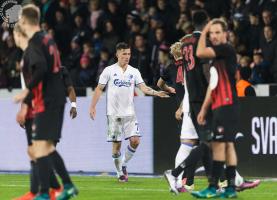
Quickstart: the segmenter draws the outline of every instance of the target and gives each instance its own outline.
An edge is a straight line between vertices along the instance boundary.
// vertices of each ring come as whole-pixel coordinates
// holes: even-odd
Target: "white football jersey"
[[[106,91],[107,95],[107,115],[117,116],[122,117],[135,115],[134,106],[134,94],[135,86],[144,82],[138,69],[128,65],[124,73],[123,69],[116,63],[112,65],[105,68],[100,76],[99,80],[99,84],[107,85]]]

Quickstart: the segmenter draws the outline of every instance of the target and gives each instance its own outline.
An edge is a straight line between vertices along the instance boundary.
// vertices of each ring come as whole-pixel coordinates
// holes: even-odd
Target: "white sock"
[[[122,175],[123,175],[122,168],[122,163],[121,154],[119,151],[119,154],[114,154],[112,155],[114,163],[116,168],[117,174],[118,177]]]
[[[128,161],[131,159],[136,151],[136,149],[132,148],[129,144],[127,147],[124,155],[122,161],[123,165],[122,163],[123,166],[127,166]]]
[[[179,166],[188,156],[190,153],[192,149],[192,145],[184,143],[181,143],[181,144],[177,153],[175,160],[175,167]],[[183,187],[182,186],[182,178],[183,172],[178,176],[177,181],[177,188]]]

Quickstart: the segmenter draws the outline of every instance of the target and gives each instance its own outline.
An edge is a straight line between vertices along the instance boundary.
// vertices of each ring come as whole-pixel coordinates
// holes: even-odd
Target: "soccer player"
[[[34,198],[38,192],[39,189],[37,173],[37,166],[34,158],[32,154],[32,130],[33,116],[32,111],[33,113],[31,102],[23,102],[21,105],[21,108],[17,115],[17,121],[21,126],[25,128],[27,138],[28,146],[28,154],[31,160],[30,183],[30,191],[20,197],[14,200],[30,200]],[[27,48],[28,44],[28,38],[22,30],[18,24],[16,24],[13,31],[16,45],[24,51],[23,57],[20,64],[21,66],[21,81],[22,89],[25,89],[30,80],[31,76],[31,70],[28,66],[28,58],[28,50]],[[76,96],[75,91],[73,87],[72,81],[67,70],[62,66],[63,77],[64,83],[69,95],[70,100],[72,105],[70,111],[70,115],[73,119],[77,116],[76,103]],[[51,200],[56,199],[55,197],[61,193],[62,189],[59,184],[52,170],[51,172],[50,179],[50,188],[51,186],[50,194]],[[32,99],[27,99],[29,101]]]
[[[93,120],[96,116],[96,105],[106,85],[107,87],[107,112],[108,126],[107,141],[112,143],[112,155],[116,169],[119,182],[124,182],[128,181],[127,164],[132,157],[133,157],[140,142],[140,135],[137,121],[134,109],[134,90],[136,86],[144,93],[148,95],[163,97],[169,97],[164,91],[156,91],[146,86],[139,71],[128,64],[131,56],[130,46],[125,43],[118,43],[116,46],[116,54],[118,62],[110,66],[106,67],[100,76],[98,86],[96,87],[90,108],[90,115]],[[124,138],[129,140],[130,143],[125,151],[125,153],[121,159],[121,143]]]
[[[233,198],[237,196],[235,188],[235,179],[237,162],[237,158],[234,144],[238,119],[238,103],[235,83],[236,61],[236,53],[233,47],[227,43],[227,26],[225,22],[219,19],[214,19],[205,26],[199,40],[196,55],[201,58],[207,58],[212,59],[212,66],[210,70],[211,77],[205,100],[198,115],[197,119],[198,123],[202,125],[206,123],[206,115],[211,104],[213,115],[213,123],[212,128],[214,134],[212,144],[213,160],[212,177],[207,189],[197,192],[192,192],[192,195],[199,198],[214,198],[220,196],[217,192],[218,182],[224,167],[225,162],[226,163],[226,167],[225,171],[228,185],[224,192],[220,195],[225,198]],[[211,47],[207,47],[206,42],[208,32],[209,34],[209,38],[212,44]]]
[[[175,63],[171,63],[165,70],[163,74],[158,81],[157,86],[163,90],[171,93],[176,94],[176,99],[178,107],[179,106],[175,114],[175,117],[177,120],[182,122],[180,138],[180,146],[175,159],[175,167],[177,167],[187,158],[191,151],[193,146],[197,143],[198,136],[195,129],[189,114],[189,108],[188,93],[187,88],[184,82],[183,59],[181,50],[182,44],[181,42],[177,42],[170,46],[170,52],[174,59]],[[185,192],[191,188],[184,188],[182,179],[187,176],[184,173],[182,178],[181,173],[177,178],[176,185],[178,192]],[[172,87],[167,84],[172,83]]]
[[[59,195],[57,199],[60,200],[68,199],[78,194],[78,191],[72,182],[66,169],[62,158],[55,148],[55,143],[60,139],[62,126],[65,100],[65,93],[63,79],[62,81],[60,56],[55,43],[53,39],[40,30],[39,24],[40,14],[39,8],[33,5],[26,5],[22,10],[20,19],[18,23],[29,39],[28,47],[28,52],[29,66],[32,70],[31,79],[24,90],[14,98],[15,102],[21,102],[32,96],[32,103],[34,111],[34,121],[32,127],[33,151],[33,155],[36,160],[37,164],[40,189],[40,193],[33,199],[38,200],[50,200],[49,193],[50,175],[53,166],[57,173],[62,177],[63,183],[63,192]]]
[[[195,27],[195,31],[191,34],[187,35],[181,39],[182,45],[182,57],[184,61],[184,65],[186,85],[188,92],[189,109],[188,110],[189,116],[192,126],[197,133],[199,140],[199,144],[191,151],[189,156],[178,165],[175,169],[171,170],[167,170],[164,175],[168,182],[172,192],[178,195],[178,191],[176,188],[175,178],[179,176],[183,171],[186,171],[187,177],[186,188],[189,188],[190,191],[194,189],[194,175],[196,166],[199,160],[202,160],[205,168],[206,174],[209,177],[211,173],[211,159],[212,161],[210,150],[208,143],[210,139],[210,123],[208,123],[204,126],[200,126],[197,122],[197,116],[200,110],[202,104],[204,100],[208,83],[204,73],[204,67],[209,67],[203,65],[207,63],[203,60],[196,57],[196,53],[197,43],[202,32],[200,32],[208,21],[208,17],[205,11],[200,10],[195,12],[193,16],[193,23]]]

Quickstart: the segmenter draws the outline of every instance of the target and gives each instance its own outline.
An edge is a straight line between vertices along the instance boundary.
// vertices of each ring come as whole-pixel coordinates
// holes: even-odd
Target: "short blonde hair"
[[[39,25],[40,23],[40,9],[36,6],[33,4],[28,4],[26,5],[22,8],[21,17],[24,17],[30,25]]]
[[[182,57],[181,46],[182,48],[182,42],[176,42],[170,46],[170,54],[174,56],[175,60],[177,57],[177,59],[181,59]]]

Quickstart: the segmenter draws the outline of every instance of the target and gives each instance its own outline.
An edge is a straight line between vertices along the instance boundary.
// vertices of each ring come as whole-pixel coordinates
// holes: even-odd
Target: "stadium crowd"
[[[169,46],[185,35],[193,31],[191,20],[192,13],[199,9],[205,9],[211,18],[219,17],[225,19],[230,28],[229,41],[235,48],[237,52],[238,69],[245,66],[252,70],[249,81],[253,84],[268,83],[277,83],[277,1],[273,0],[157,0],[41,0],[32,2],[41,8],[41,27],[54,37],[60,51],[63,66],[68,67],[75,87],[95,87],[99,76],[105,67],[114,62],[115,46],[120,41],[124,41],[130,44],[132,49],[131,65],[139,69],[146,84],[153,87],[171,61],[169,53]],[[11,29],[3,25],[0,29],[0,88],[6,88],[11,89],[20,87],[20,61],[22,54],[21,50],[16,48]],[[28,3],[33,1],[26,0],[22,3]]]

